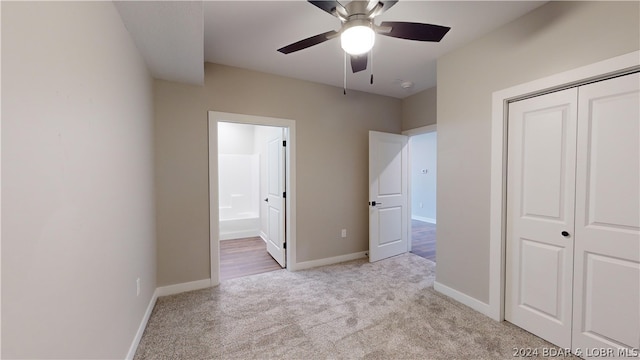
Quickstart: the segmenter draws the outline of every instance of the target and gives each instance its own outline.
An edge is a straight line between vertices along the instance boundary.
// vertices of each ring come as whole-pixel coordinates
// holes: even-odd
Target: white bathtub
[[[256,213],[240,213],[234,218],[221,218],[219,222],[220,224],[220,240],[226,240],[251,237],[259,236],[260,230],[260,216]]]

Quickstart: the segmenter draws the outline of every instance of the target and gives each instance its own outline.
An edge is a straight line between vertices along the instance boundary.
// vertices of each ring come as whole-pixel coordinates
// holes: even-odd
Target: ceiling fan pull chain
[[[343,85],[343,94],[346,95],[346,90],[347,72],[346,67],[347,69],[347,54],[348,53],[344,52],[344,69],[343,76],[344,74]]]
[[[374,65],[373,56],[373,49],[371,49],[370,52],[371,65],[370,69],[371,73],[370,78],[370,84],[373,85],[373,63]]]

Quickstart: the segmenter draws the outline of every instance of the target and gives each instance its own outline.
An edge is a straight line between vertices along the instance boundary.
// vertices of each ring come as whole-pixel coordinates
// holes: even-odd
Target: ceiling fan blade
[[[406,22],[382,22],[379,27],[389,27],[392,29],[388,32],[380,32],[381,35],[411,40],[436,42],[440,41],[450,29],[450,27],[429,24]]]
[[[342,6],[339,2],[334,0],[332,1],[312,1],[308,0],[308,2],[322,10],[334,16],[336,16],[335,12],[337,7]]]
[[[378,15],[385,12],[386,11],[393,6],[399,1],[397,0],[392,0],[390,1],[381,1],[379,2],[383,4],[383,6]]]
[[[352,72],[355,73],[365,70],[367,67],[368,57],[367,53],[362,55],[350,55],[351,61]]]
[[[370,13],[369,18],[374,18],[385,12],[390,8],[395,5],[398,1],[399,0],[391,0],[389,1],[380,1],[374,2],[375,4],[372,12]]]
[[[297,51],[319,44],[328,40],[338,34],[338,32],[332,30],[327,32],[310,37],[291,44],[276,50],[284,54],[288,54]]]

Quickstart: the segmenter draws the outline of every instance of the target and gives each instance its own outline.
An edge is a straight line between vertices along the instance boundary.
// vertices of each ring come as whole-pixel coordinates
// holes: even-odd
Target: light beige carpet
[[[298,272],[282,270],[230,280],[217,287],[159,298],[137,351],[135,359],[436,359],[513,359],[514,349],[551,348],[551,344],[506,322],[499,323],[434,291],[433,286],[435,263],[410,253],[373,263],[360,260]]]

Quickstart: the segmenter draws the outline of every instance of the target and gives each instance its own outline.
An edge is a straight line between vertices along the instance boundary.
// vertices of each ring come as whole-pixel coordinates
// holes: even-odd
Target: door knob
[[[567,237],[570,235],[567,231],[562,231],[561,234],[562,236]]]
[[[269,201],[268,198],[265,198],[264,201],[267,202]]]

